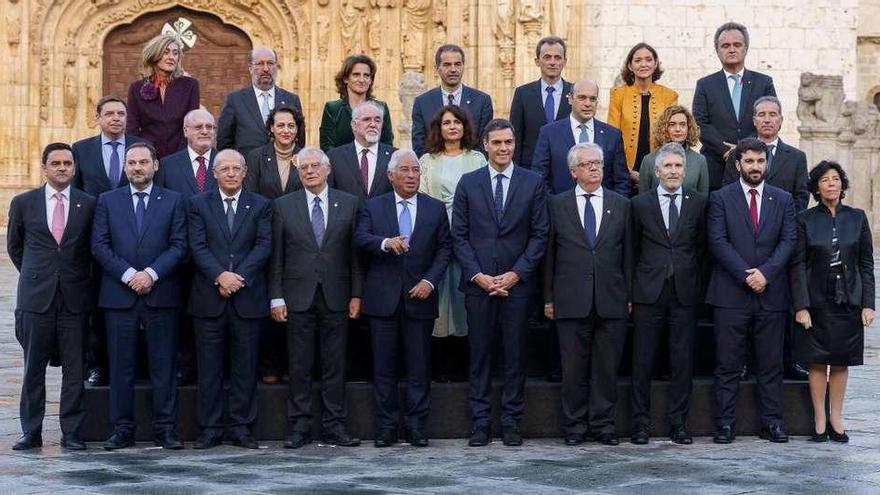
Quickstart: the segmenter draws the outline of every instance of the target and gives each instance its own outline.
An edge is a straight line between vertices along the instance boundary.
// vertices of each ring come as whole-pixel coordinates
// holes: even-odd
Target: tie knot
[[[587,127],[586,123],[582,123],[578,125],[578,128],[585,131],[587,128]]]
[[[366,158],[367,154],[369,153],[369,149],[367,148],[363,148],[361,152],[362,157]]]
[[[735,83],[739,81],[740,77],[740,75],[738,74],[732,74],[727,77],[730,79]]]
[[[235,200],[235,198],[231,197],[227,197],[229,198],[225,198],[224,200],[227,204],[232,205],[232,204]]]
[[[197,155],[196,160],[199,164],[200,165],[204,165],[206,162],[206,160],[204,156],[198,156]]]
[[[315,196],[313,203],[316,205],[320,205],[321,203],[321,199],[319,196]]]
[[[671,200],[675,200],[678,195],[677,193],[665,193],[664,196],[670,198]]]
[[[497,174],[496,177],[496,182],[501,183],[505,176],[504,174]]]
[[[117,150],[118,146],[122,145],[121,144],[120,142],[116,141],[112,141],[105,144],[112,146],[114,152]]]
[[[140,199],[138,200],[143,200],[148,194],[145,192],[136,192],[135,195]]]
[[[409,201],[405,199],[402,200],[398,203],[404,207],[407,207],[409,205]]]
[[[589,201],[589,199],[596,195],[592,193],[586,193],[582,195]]]
[[[551,93],[555,92],[555,88],[553,86],[549,86],[544,90],[547,92],[553,94]]]
[[[57,192],[52,196],[58,201],[63,201],[64,199],[64,197],[63,193],[59,192]]]
[[[774,152],[776,145],[775,145],[772,144],[767,146],[768,150],[768,153],[771,154]]]
[[[753,188],[749,190],[749,193],[753,198],[757,196],[758,192],[759,191],[755,188]]]

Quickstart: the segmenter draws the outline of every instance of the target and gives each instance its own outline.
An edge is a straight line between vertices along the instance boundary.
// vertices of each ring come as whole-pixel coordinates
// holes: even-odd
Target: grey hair
[[[190,125],[197,114],[204,113],[211,117],[211,120],[216,124],[213,114],[203,108],[196,108],[186,113],[183,120],[183,125],[186,126]]]
[[[241,153],[232,148],[228,148],[218,152],[214,158],[214,162],[217,163],[226,158],[229,157],[235,158],[242,166],[246,168],[246,161]]]
[[[782,113],[782,106],[780,100],[774,96],[767,95],[759,98],[754,102],[753,107],[753,115],[757,110],[758,105],[765,102],[771,102],[775,104],[779,110],[779,114],[781,117]]]
[[[303,148],[296,154],[297,164],[307,157],[317,157],[322,165],[331,166],[328,156],[319,148],[315,147],[308,146]]]
[[[414,151],[410,149],[405,148],[401,148],[393,152],[389,160],[387,167],[387,171],[390,172],[396,171],[397,166],[402,159],[406,157],[411,157],[416,163],[420,163],[418,157]]]
[[[654,162],[654,169],[657,170],[661,167],[666,159],[670,155],[676,155],[682,157],[682,162],[686,170],[686,155],[684,147],[678,143],[670,142],[665,144],[656,151]]]
[[[598,152],[600,160],[604,161],[604,154],[602,148],[598,144],[592,143],[580,143],[573,146],[569,151],[567,155],[567,162],[570,170],[575,170],[577,167],[577,156],[579,152],[588,150]]]
[[[746,49],[748,48],[750,43],[749,34],[747,28],[742,24],[734,22],[728,22],[721,25],[716,31],[714,37],[714,46],[716,51],[718,50],[720,37],[723,32],[727,31],[736,30],[740,31],[743,37]]]
[[[384,121],[384,108],[374,101],[372,100],[365,100],[352,109],[352,122],[356,121],[360,116],[361,114],[368,106],[374,108],[382,116]]]

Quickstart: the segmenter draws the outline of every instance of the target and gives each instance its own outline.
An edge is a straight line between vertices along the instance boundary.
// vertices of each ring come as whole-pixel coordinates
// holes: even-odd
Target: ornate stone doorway
[[[246,34],[235,26],[224,24],[217,16],[180,7],[175,7],[159,12],[146,14],[137,18],[130,24],[120,26],[111,31],[105,40],[103,52],[103,86],[105,94],[114,94],[126,98],[128,87],[139,75],[142,46],[151,38],[161,32],[166,24],[174,27],[177,20],[184,19],[184,24],[177,27],[178,32],[190,32],[195,37],[185,36],[185,43],[194,40],[184,56],[183,65],[187,72],[200,81],[201,103],[217,118],[227,93],[233,89],[248,84],[247,56],[252,44]]]

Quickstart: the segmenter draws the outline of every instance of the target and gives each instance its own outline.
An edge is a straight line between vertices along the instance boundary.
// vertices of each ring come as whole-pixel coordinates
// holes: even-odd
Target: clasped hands
[[[217,278],[215,282],[222,297],[227,298],[245,286],[245,280],[243,277],[236,273],[228,271],[223,271]]]
[[[745,280],[746,285],[754,292],[758,294],[763,293],[767,285],[767,281],[762,272],[756,268],[751,268],[746,270],[747,276]]]
[[[399,255],[403,254],[408,251],[409,247],[406,236],[398,236],[396,237],[387,239],[385,242],[385,249],[393,252],[394,254]]]
[[[509,296],[509,291],[520,279],[517,273],[513,271],[509,271],[497,276],[491,276],[480,273],[474,278],[474,282],[491,296],[498,297],[505,297]]]
[[[145,295],[150,292],[154,283],[152,277],[145,271],[137,271],[128,282],[128,286],[139,295]]]

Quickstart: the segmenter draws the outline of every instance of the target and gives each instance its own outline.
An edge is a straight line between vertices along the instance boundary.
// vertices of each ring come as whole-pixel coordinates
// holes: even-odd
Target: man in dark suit
[[[92,219],[95,207],[94,198],[70,186],[76,170],[71,147],[64,143],[52,143],[43,150],[41,168],[47,180],[44,186],[13,197],[10,207],[7,234],[7,251],[19,274],[16,307],[21,319],[16,326],[16,337],[24,350],[24,369],[20,405],[21,438],[13,445],[13,450],[26,450],[42,446],[42,427],[45,411],[45,371],[51,355],[57,351],[60,355],[62,374],[59,414],[62,432],[61,447],[73,450],[83,450],[87,447],[78,437],[78,431],[84,417],[83,393],[85,322],[92,303],[91,256],[90,248]]]
[[[510,120],[514,128],[517,144],[513,162],[527,168],[531,168],[532,159],[540,128],[544,125],[568,117],[572,109],[567,96],[571,91],[571,83],[562,79],[562,73],[567,61],[566,44],[560,37],[549,36],[541,39],[537,44],[535,63],[541,71],[541,79],[520,86],[515,89],[510,110]]]
[[[278,67],[276,52],[271,48],[264,46],[257,46],[249,53],[248,68],[253,85],[239,89],[228,94],[219,118],[219,127],[217,131],[217,149],[234,148],[245,157],[252,150],[269,142],[269,135],[266,129],[266,120],[270,111],[277,106],[291,106],[302,112],[302,107],[299,96],[275,85]],[[305,146],[305,128],[298,130],[296,140],[299,147]]]
[[[549,201],[551,226],[544,269],[544,285],[545,317],[555,320],[559,338],[563,374],[562,381],[563,434],[566,445],[577,445],[583,443],[591,431],[602,444],[615,445],[619,443],[614,423],[617,397],[617,372],[625,344],[627,320],[631,309],[632,249],[632,226],[629,200],[603,186],[603,149],[594,143],[580,143],[572,148],[567,157],[569,172],[578,182],[573,190],[555,195]]]
[[[546,193],[540,176],[513,163],[515,140],[512,125],[504,119],[495,119],[484,128],[483,143],[488,154],[488,166],[463,175],[458,184],[453,202],[452,229],[455,256],[461,266],[462,274],[460,288],[464,293],[470,346],[470,383],[469,400],[473,425],[469,446],[486,446],[491,438],[490,418],[491,358],[500,333],[504,357],[504,377],[501,419],[504,445],[517,446],[523,444],[519,426],[524,410],[525,349],[528,315],[531,299],[538,290],[537,269],[543,256],[549,228],[546,206]]]
[[[328,179],[329,186],[357,197],[362,204],[368,198],[377,197],[392,191],[387,175],[387,168],[391,155],[397,149],[379,142],[383,121],[383,109],[377,104],[368,100],[355,107],[352,112],[352,130],[355,138],[353,142],[330,150],[327,155],[332,167],[332,171]]]
[[[651,378],[663,328],[667,324],[671,373],[667,392],[667,414],[671,441],[681,444],[692,444],[692,438],[686,428],[692,385],[693,346],[698,306],[702,298],[701,265],[705,249],[705,221],[707,196],[681,186],[686,172],[685,149],[677,143],[667,143],[656,152],[654,171],[660,186],[632,199],[635,268],[633,284],[633,318],[635,324],[632,379],[633,429],[631,440],[634,444],[648,444],[650,432],[650,416]]]
[[[312,420],[312,371],[317,344],[321,357],[321,393],[323,408],[322,428],[324,442],[341,446],[357,446],[361,442],[346,432],[345,383],[346,327],[348,318],[358,318],[361,310],[362,276],[359,259],[356,255],[354,238],[358,208],[358,198],[327,186],[327,177],[330,173],[330,162],[319,148],[306,147],[297,154],[298,172],[304,188],[276,199],[273,210],[273,247],[270,268],[271,317],[277,322],[287,322],[290,379],[288,397],[288,432],[284,444],[285,448],[298,448],[311,442]]]
[[[125,133],[127,110],[125,102],[116,96],[104,96],[97,102],[96,118],[101,134],[75,142],[72,147],[76,171],[72,186],[96,198],[102,193],[123,185],[128,185],[128,181],[123,171],[124,153],[127,145],[145,140]],[[107,384],[107,342],[102,311],[93,308],[88,331],[86,357],[88,369],[87,380],[91,386],[102,386]],[[99,268],[95,265],[95,280],[100,277]],[[93,289],[97,291],[97,283]]]
[[[434,55],[435,70],[441,81],[440,86],[425,92],[415,98],[412,111],[412,142],[414,152],[420,157],[425,151],[425,142],[427,135],[427,124],[444,105],[456,105],[467,111],[471,118],[474,129],[482,130],[494,115],[493,104],[490,96],[482,91],[463,85],[461,81],[464,70],[465,57],[463,49],[459,45],[447,44],[439,47]]]
[[[367,201],[361,212],[356,235],[356,244],[369,260],[364,282],[363,315],[368,316],[372,337],[374,361],[374,402],[376,423],[375,446],[386,447],[397,443],[398,417],[398,387],[397,368],[400,357],[398,342],[402,340],[408,378],[407,382],[406,439],[413,446],[427,446],[426,422],[430,408],[430,340],[435,319],[439,316],[437,288],[444,275],[452,250],[445,204],[425,194],[418,194],[421,172],[418,157],[410,150],[395,151],[389,163],[388,176],[395,192]]]
[[[186,254],[186,213],[182,198],[178,193],[153,185],[153,177],[159,165],[155,148],[147,143],[134,143],[126,149],[125,169],[130,185],[102,194],[98,199],[92,236],[92,254],[103,269],[98,305],[104,309],[108,336],[111,378],[110,397],[110,415],[114,428],[113,433],[103,446],[107,451],[134,446],[134,385],[139,329],[144,329],[153,395],[153,426],[156,444],[168,449],[182,449],[183,445],[177,434],[176,344],[177,340],[176,317],[182,294],[177,270]]]
[[[714,36],[714,44],[718,58],[722,64],[722,70],[701,78],[696,85],[692,107],[694,116],[700,128],[701,152],[707,159],[711,191],[721,187],[725,161],[740,139],[755,135],[753,120],[753,103],[762,96],[777,94],[770,76],[745,69],[744,64],[749,45],[749,36],[746,26],[729,21],[718,28]]]
[[[257,367],[261,319],[269,315],[265,269],[272,247],[271,202],[260,195],[242,190],[242,184],[247,172],[244,158],[235,150],[228,149],[217,153],[213,174],[220,188],[193,196],[189,204],[188,223],[190,252],[196,269],[190,288],[188,312],[193,318],[197,344],[199,375],[199,419],[201,433],[194,447],[204,449],[221,444],[224,429],[221,423],[224,407],[223,392],[224,356],[229,348],[230,373],[229,409],[228,413],[229,435],[234,445],[247,448],[259,448],[250,431],[257,416]]]
[[[532,161],[532,170],[543,176],[549,192],[555,194],[574,188],[576,183],[568,167],[567,158],[569,150],[577,143],[595,143],[602,148],[604,157],[602,189],[612,190],[626,197],[630,194],[629,173],[625,160],[622,137],[619,130],[594,118],[598,100],[598,86],[594,81],[583,79],[576,82],[567,97],[572,109],[569,118],[559,120],[541,127]]]
[[[755,138],[745,138],[738,143],[735,152],[741,175],[740,181],[729,184],[711,195],[708,213],[707,231],[709,247],[715,261],[705,301],[714,306],[716,353],[715,384],[717,430],[714,439],[715,443],[731,443],[735,436],[735,412],[741,372],[749,342],[753,343],[760,418],[763,425],[760,436],[774,442],[785,442],[789,439],[782,426],[782,361],[783,329],[790,306],[788,274],[787,268],[796,240],[795,207],[791,194],[764,182],[764,174],[767,152],[767,145]]]

